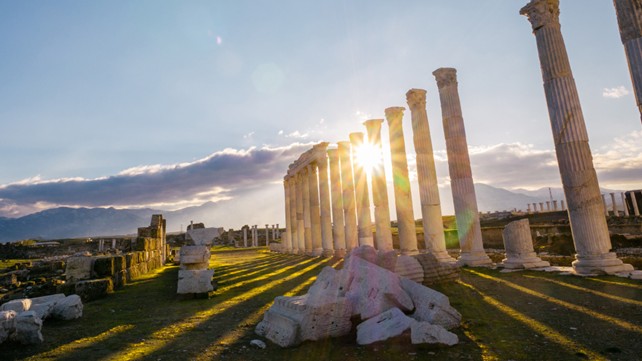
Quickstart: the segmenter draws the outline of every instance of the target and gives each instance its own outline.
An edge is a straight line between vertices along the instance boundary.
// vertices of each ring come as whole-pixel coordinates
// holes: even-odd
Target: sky
[[[449,183],[438,93],[432,72],[439,67],[456,67],[474,181],[512,190],[562,186],[555,156],[534,36],[529,22],[518,11],[527,1],[504,0],[410,1],[165,1],[60,1],[0,2],[0,217],[17,217],[57,206],[177,209],[212,202],[236,205],[227,218],[211,221],[231,228],[246,224],[284,223],[283,178],[290,163],[317,141],[346,141],[350,132],[365,131],[363,120],[384,117],[385,107],[406,106],[405,92],[414,87],[428,90],[427,108],[440,185],[447,188]],[[562,0],[560,21],[583,108],[596,170],[602,187],[622,190],[642,188],[642,129],[612,2],[601,0]],[[415,179],[410,113],[406,111],[404,126],[411,176]],[[253,207],[257,198],[268,200],[272,207]],[[383,126],[384,155],[387,149],[387,126]]]

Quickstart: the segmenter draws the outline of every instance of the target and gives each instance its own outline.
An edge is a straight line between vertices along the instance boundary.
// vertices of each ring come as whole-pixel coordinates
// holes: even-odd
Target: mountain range
[[[168,232],[184,229],[190,221],[201,222],[205,219],[208,227],[230,227],[224,224],[209,224],[210,220],[216,220],[224,213],[230,211],[229,204],[208,202],[198,206],[171,211],[148,209],[82,208],[59,207],[16,218],[0,217],[0,243],[26,239],[56,239],[136,234],[137,228],[149,225],[152,214],[162,214],[167,221]],[[544,188],[537,190],[509,190],[479,183],[475,185],[479,211],[497,211],[517,209],[526,209],[527,203],[544,202],[549,199],[549,188]],[[452,196],[449,188],[442,188],[440,194],[444,215],[453,214],[452,205]],[[552,188],[553,199],[563,199],[561,188]],[[275,219],[282,219],[284,215],[275,215]],[[415,212],[415,217],[420,219],[420,213]],[[612,190],[602,189],[607,194]],[[607,197],[608,204],[611,198]]]

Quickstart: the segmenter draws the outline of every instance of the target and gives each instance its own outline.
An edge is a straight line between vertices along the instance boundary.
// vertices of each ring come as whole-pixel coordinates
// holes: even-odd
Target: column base
[[[332,257],[334,254],[334,250],[330,249],[323,249],[321,256],[324,257]]]
[[[451,256],[449,255],[447,251],[433,252],[428,251],[428,253],[432,254],[436,258],[438,262],[443,263],[453,264],[457,262],[457,260]]]
[[[400,252],[401,255],[409,255],[407,256],[419,254],[419,251],[416,249],[412,250],[402,249]]]
[[[482,251],[462,252],[457,260],[456,264],[459,266],[480,267],[486,267],[494,265],[492,261],[488,256],[483,250]]]
[[[336,258],[344,258],[346,254],[346,250],[344,249],[340,249],[338,250],[334,250],[334,252],[333,256]]]
[[[539,257],[537,260],[504,259],[503,259],[501,263],[496,266],[501,267],[508,269],[527,269],[534,268],[549,267],[550,263],[546,261],[542,261]]]
[[[323,253],[323,249],[321,248],[315,248],[311,251],[311,255],[317,257],[322,255]]]
[[[369,236],[365,237],[359,237],[358,241],[360,246],[366,245],[374,247],[374,240],[372,236]]]
[[[610,252],[600,255],[590,255],[582,256],[576,253],[576,260],[571,263],[576,273],[581,274],[590,274],[594,273],[603,274],[613,274],[617,272],[624,272],[633,271],[634,269],[632,265],[623,263],[614,252]]]

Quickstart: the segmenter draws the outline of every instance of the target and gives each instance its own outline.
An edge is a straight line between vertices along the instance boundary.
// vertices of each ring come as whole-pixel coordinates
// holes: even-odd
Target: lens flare
[[[355,160],[359,166],[361,166],[368,174],[372,173],[373,168],[382,162],[381,156],[381,152],[374,146],[368,143],[364,143],[359,146],[355,149]]]

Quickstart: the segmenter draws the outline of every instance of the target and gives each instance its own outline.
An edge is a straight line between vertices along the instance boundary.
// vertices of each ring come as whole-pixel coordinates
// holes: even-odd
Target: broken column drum
[[[520,10],[520,14],[526,15],[531,23],[536,40],[559,169],[567,203],[570,225],[577,254],[573,266],[576,272],[581,273],[605,272],[609,273],[632,270],[632,266],[622,263],[614,252],[610,252],[611,246],[606,220],[603,214],[604,209],[600,197],[600,190],[588,141],[588,136],[576,87],[561,31],[559,20],[559,0],[533,0]]]
[[[401,255],[418,254],[415,222],[411,194],[405,143],[402,125],[403,113],[405,109],[402,107],[390,107],[385,109],[385,114],[389,127],[389,132],[393,181],[398,228]]]
[[[420,195],[425,248],[441,262],[456,262],[447,252],[443,224],[433,148],[426,109],[426,90],[420,89],[411,89],[406,94],[407,102],[411,112],[414,144],[416,155],[416,165]]]
[[[338,148],[338,152],[340,160],[341,170],[342,193],[344,210],[345,233],[346,249],[347,252],[358,246],[358,235],[355,202],[355,193],[352,166],[350,143],[346,141],[337,142]]]
[[[614,0],[621,39],[624,46],[638,108],[642,116],[642,0]]]
[[[373,151],[377,152],[376,156],[378,160],[373,166],[371,172],[371,177],[373,200],[375,219],[375,246],[378,251],[388,251],[393,250],[388,193],[387,184],[383,159],[381,137],[381,127],[384,119],[371,119],[363,123],[367,130],[368,139],[368,143],[373,147]]]
[[[458,84],[455,68],[440,68],[433,72],[436,79],[439,90],[448,161],[456,220],[461,251],[458,260],[458,264],[472,266],[489,265],[493,263],[485,252],[483,247],[480,223],[475,191],[469,157],[466,136],[458,91]]]
[[[512,269],[523,268],[546,267],[550,266],[549,262],[542,261],[534,251],[530,227],[528,219],[511,222],[505,227],[502,233],[504,245],[506,253],[506,258],[502,261],[502,265],[506,268]]]
[[[345,231],[345,227],[343,209],[343,202],[341,182],[339,158],[337,149],[328,149],[327,153],[329,161],[330,174],[331,204],[333,224],[332,231],[334,253],[335,256],[344,257],[346,248]]]
[[[349,134],[350,141],[352,148],[352,159],[355,189],[355,194],[357,214],[358,242],[360,246],[366,245],[370,246],[374,246],[372,230],[372,224],[370,212],[370,206],[368,185],[366,173],[362,164],[359,163],[357,154],[358,150],[364,143],[364,138],[363,133],[359,132]]]

